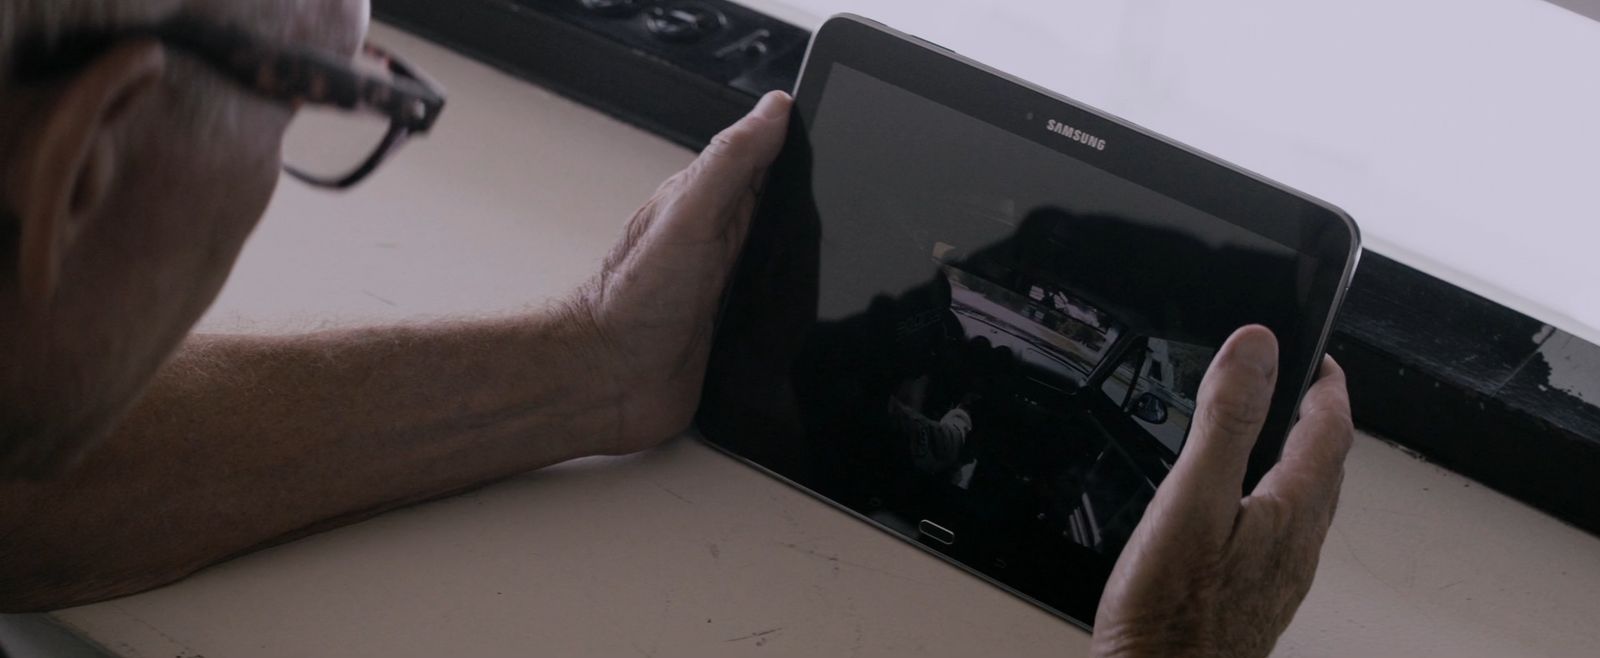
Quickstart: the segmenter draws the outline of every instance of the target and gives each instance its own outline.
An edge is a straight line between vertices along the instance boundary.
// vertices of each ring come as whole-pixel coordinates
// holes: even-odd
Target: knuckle
[[[1331,524],[1337,500],[1337,491],[1327,495],[1315,483],[1301,477],[1300,486],[1290,487],[1287,491],[1256,497],[1255,503],[1274,520],[1273,527],[1276,535],[1284,540],[1296,545],[1307,542],[1320,546],[1322,538]]]
[[[663,193],[659,192],[638,209],[624,227],[622,235],[605,257],[602,263],[602,274],[609,275],[622,267],[644,239],[654,223],[662,201]],[[663,190],[668,186],[664,185]]]
[[[1320,412],[1302,420],[1310,422],[1314,433],[1318,436],[1343,442],[1349,440],[1353,435],[1355,430],[1353,420],[1349,414],[1326,412]]]
[[[747,138],[746,131],[741,126],[735,125],[727,128],[716,134],[702,151],[702,155],[713,157],[725,157],[737,153]]]
[[[700,159],[693,161],[685,168],[675,173],[664,181],[651,198],[647,205],[647,209],[652,210],[657,206],[661,205],[665,200],[677,195],[686,184],[688,180],[692,179],[703,166]]]
[[[711,140],[706,150],[718,150],[725,149],[732,145],[735,139],[736,127],[729,127],[718,132]]]
[[[1344,477],[1344,470],[1341,466],[1325,508],[1326,521],[1323,525],[1330,525],[1337,514],[1339,507],[1339,503]]]
[[[1203,417],[1211,428],[1230,436],[1240,436],[1253,434],[1258,426],[1264,421],[1265,409],[1263,404],[1250,396],[1235,394],[1225,394],[1213,398],[1210,404],[1206,406]]]
[[[694,160],[683,170],[670,179],[671,187],[669,193],[674,196],[691,186],[693,181],[705,179],[715,162],[726,157],[723,150],[713,150],[714,146],[708,146],[699,157]]]
[[[1255,495],[1247,498],[1247,505],[1267,520],[1274,535],[1281,536],[1287,529],[1292,527],[1297,516],[1297,510],[1298,506],[1295,501],[1281,494],[1274,493],[1267,495]]]

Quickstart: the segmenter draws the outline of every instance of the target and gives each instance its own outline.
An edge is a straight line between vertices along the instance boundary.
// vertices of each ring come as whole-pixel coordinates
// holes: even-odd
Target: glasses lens
[[[300,108],[285,135],[283,156],[285,164],[303,174],[324,181],[336,181],[354,172],[381,148],[391,124],[387,117],[370,111],[353,111],[334,106],[309,104]],[[352,64],[360,73],[379,79],[391,79],[385,61],[364,51]]]
[[[321,180],[332,181],[343,178],[356,170],[379,149],[389,128],[386,118],[368,113],[347,111],[335,107],[319,106],[307,106],[300,110],[290,125],[284,140],[284,162],[302,173]]]

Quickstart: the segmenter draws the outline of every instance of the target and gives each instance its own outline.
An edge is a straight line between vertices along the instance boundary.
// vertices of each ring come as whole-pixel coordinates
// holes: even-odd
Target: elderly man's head
[[[347,55],[357,48],[366,27],[366,0],[0,0],[0,474],[41,473],[62,467],[110,429],[218,293],[244,241],[262,214],[278,178],[281,140],[294,110],[229,82],[183,52],[146,37],[113,38],[86,55],[68,58],[50,50],[64,35],[89,32],[104,34],[156,24],[179,15],[245,30],[269,42],[300,45]],[[23,46],[71,61],[42,75],[18,75]]]

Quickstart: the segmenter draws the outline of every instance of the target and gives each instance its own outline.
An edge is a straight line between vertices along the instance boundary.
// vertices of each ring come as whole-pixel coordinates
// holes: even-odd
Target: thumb
[[[785,92],[773,91],[763,96],[752,111],[714,137],[691,167],[691,184],[716,198],[731,199],[755,191],[766,171],[781,149],[786,138],[792,99]]]
[[[1260,326],[1249,326],[1236,331],[1217,353],[1200,386],[1194,419],[1186,445],[1162,486],[1164,493],[1221,513],[1232,514],[1237,509],[1249,457],[1268,415],[1277,375],[1279,351],[1277,341],[1270,331]]]

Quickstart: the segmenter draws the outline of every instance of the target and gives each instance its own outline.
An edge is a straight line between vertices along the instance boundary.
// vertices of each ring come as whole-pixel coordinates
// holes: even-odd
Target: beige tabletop
[[[898,656],[1071,656],[1085,653],[1086,633],[684,436],[646,455],[569,463],[234,560],[164,589],[106,603],[4,621],[18,628],[56,623],[121,656],[321,656]],[[416,143],[355,194],[333,197],[286,182],[204,328],[215,331],[277,331],[521,310],[561,293],[591,273],[635,206],[693,154],[528,84],[515,80],[381,25],[374,34],[449,84],[453,103],[434,137]],[[1285,655],[1593,656],[1600,635],[1600,541],[1379,441],[1362,436],[1351,455],[1342,505],[1323,554],[1315,587],[1277,651]]]

